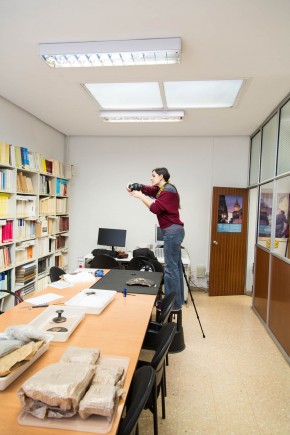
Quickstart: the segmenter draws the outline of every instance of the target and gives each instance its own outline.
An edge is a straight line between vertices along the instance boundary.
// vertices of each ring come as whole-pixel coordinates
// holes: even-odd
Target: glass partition
[[[260,131],[252,138],[251,145],[251,151],[250,170],[249,181],[249,185],[252,186],[258,183],[259,181],[260,160],[261,138],[261,131]]]
[[[261,166],[261,177],[260,181],[265,181],[275,177],[276,167],[277,144],[278,130],[278,113],[276,113],[268,122],[262,129],[262,143]]]
[[[278,159],[277,174],[283,174],[290,171],[290,100],[281,108],[280,123],[279,140],[278,155]]]
[[[266,248],[270,249],[271,236],[272,220],[272,214],[273,192],[273,182],[260,186],[259,205],[259,214],[258,235],[258,239],[257,243]]]
[[[284,257],[290,258],[289,247],[289,233],[290,211],[290,176],[277,180],[277,194],[275,222],[275,241],[274,245],[273,252]]]

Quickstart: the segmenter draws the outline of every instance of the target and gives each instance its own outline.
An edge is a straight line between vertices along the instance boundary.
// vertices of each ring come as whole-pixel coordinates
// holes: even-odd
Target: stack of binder
[[[16,285],[21,285],[23,286],[31,282],[35,279],[36,273],[36,263],[30,263],[23,265],[16,268]]]

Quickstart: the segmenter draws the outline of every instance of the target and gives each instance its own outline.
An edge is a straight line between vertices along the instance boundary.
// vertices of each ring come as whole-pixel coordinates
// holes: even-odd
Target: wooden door
[[[211,234],[210,263],[209,280],[209,295],[211,296],[244,294],[246,274],[246,262],[247,228],[248,206],[248,189],[219,187],[213,187],[212,211]]]

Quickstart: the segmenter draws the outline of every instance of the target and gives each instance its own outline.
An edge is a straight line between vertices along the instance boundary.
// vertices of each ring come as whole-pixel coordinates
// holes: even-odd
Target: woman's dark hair
[[[157,168],[153,169],[152,173],[154,170],[159,176],[162,175],[163,175],[163,177],[166,183],[167,182],[168,182],[170,178],[170,174],[168,170],[166,169],[168,168],[160,167],[162,168]]]
[[[159,176],[162,175],[166,183],[168,183],[170,178],[170,174],[166,167],[162,167],[160,168],[156,168],[151,171],[154,172],[152,171],[156,172]],[[179,210],[181,208],[180,203],[180,198],[179,194],[175,185],[173,185],[170,183],[176,190],[178,197],[178,206]]]

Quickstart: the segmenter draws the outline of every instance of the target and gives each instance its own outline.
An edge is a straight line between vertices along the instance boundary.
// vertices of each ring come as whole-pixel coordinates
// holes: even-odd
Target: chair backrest
[[[162,301],[162,305],[161,310],[158,316],[158,323],[166,323],[169,317],[173,307],[176,296],[176,292],[171,292],[173,293],[169,293],[167,296],[166,295]]]
[[[162,273],[164,272],[164,268],[162,264],[157,260],[150,260],[150,261],[154,267],[156,273],[157,272],[162,272]]]
[[[155,370],[150,366],[145,366],[136,370],[132,380],[126,403],[127,410],[126,415],[119,425],[118,435],[127,435],[131,434],[134,430],[138,422],[139,417],[146,404],[151,392],[154,385],[155,377]]]
[[[146,271],[157,272],[163,272],[163,265],[156,260],[153,260],[147,257],[143,256],[137,256],[139,257],[134,257],[128,262],[127,269],[132,270]]]
[[[19,302],[23,302],[23,300],[21,296],[16,293],[12,291],[3,289],[3,291],[1,288],[1,292],[7,293],[10,294],[10,295],[15,297]],[[0,315],[5,313],[4,312],[4,311],[0,310]]]
[[[157,259],[153,251],[147,248],[140,248],[133,250],[133,257],[145,257],[149,259],[156,260],[158,260]]]
[[[146,266],[149,266],[149,261],[147,257],[141,256],[137,256],[139,257],[134,257],[128,262],[127,269],[132,270],[145,270]]]
[[[91,260],[90,264],[90,268],[96,268],[111,269],[115,269],[119,268],[119,263],[112,257],[108,255],[105,254],[101,254],[96,256]]]
[[[51,282],[55,282],[59,280],[61,276],[61,275],[65,274],[65,271],[62,269],[56,266],[52,266],[50,269],[49,274]]]
[[[4,292],[10,294],[10,295],[15,297],[19,302],[23,302],[23,298],[21,296],[14,292],[13,291],[1,289],[0,292]]]
[[[103,254],[108,255],[114,258],[118,257],[117,256],[117,251],[110,250],[106,249],[97,248],[92,251],[93,256],[95,256]]]
[[[174,338],[176,330],[176,323],[171,322],[163,325],[158,333],[156,337],[156,350],[150,364],[155,369],[156,375],[156,383],[158,388],[161,382],[164,367],[164,363],[167,353],[172,342]]]

